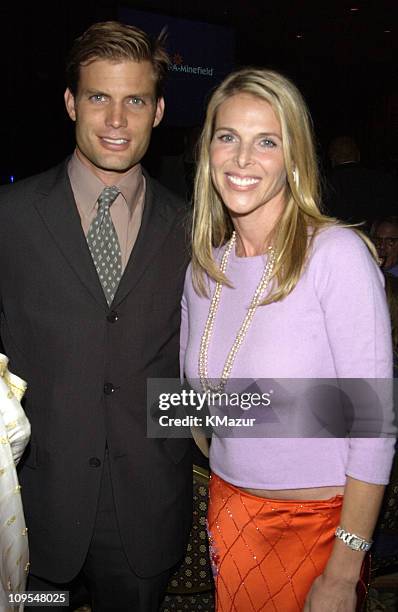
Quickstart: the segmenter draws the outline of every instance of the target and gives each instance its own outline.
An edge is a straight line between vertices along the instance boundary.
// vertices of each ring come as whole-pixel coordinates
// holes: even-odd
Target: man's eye
[[[91,100],[96,103],[103,102],[106,100],[106,96],[105,96],[101,94],[95,94],[90,97],[90,101]]]
[[[130,103],[137,106],[144,105],[145,103],[143,99],[139,97],[135,96],[131,98],[130,99]]]

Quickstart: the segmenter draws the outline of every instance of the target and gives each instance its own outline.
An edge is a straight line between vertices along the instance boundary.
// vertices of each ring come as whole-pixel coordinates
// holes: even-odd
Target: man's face
[[[373,240],[377,249],[379,257],[382,259],[382,266],[384,269],[388,269],[394,266],[398,263],[398,227],[394,224],[384,222],[379,224],[374,235]]]
[[[106,185],[113,185],[125,173],[140,162],[148,147],[152,130],[162,119],[164,108],[164,98],[156,99],[153,69],[149,61],[137,62],[128,60],[117,62],[99,59],[80,67],[80,75],[76,97],[68,88],[65,93],[65,102],[67,111],[70,117],[76,124],[77,155]]]

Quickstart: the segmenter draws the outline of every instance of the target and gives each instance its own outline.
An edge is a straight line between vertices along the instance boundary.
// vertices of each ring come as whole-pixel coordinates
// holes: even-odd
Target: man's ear
[[[165,104],[164,99],[165,98],[161,97],[157,100],[156,106],[156,110],[153,125],[153,127],[155,127],[159,124],[162,119],[164,112]]]
[[[64,99],[67,112],[69,116],[72,121],[76,121],[76,116],[75,99],[74,95],[72,93],[69,88],[67,88],[64,94]]]

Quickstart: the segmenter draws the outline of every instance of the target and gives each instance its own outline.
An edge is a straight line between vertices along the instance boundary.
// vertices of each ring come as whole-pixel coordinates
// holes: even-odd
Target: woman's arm
[[[334,359],[337,379],[343,382],[352,379],[354,388],[368,385],[382,391],[379,398],[376,392],[374,404],[375,430],[369,432],[367,437],[350,438],[346,470],[347,476],[340,525],[345,530],[370,541],[376,523],[389,473],[394,450],[393,425],[394,417],[389,393],[392,371],[391,331],[387,306],[381,275],[362,240],[349,229],[334,229],[324,240],[315,265],[315,286],[323,311],[331,350]],[[354,612],[356,604],[356,589],[365,553],[353,550],[336,537],[331,555],[323,572],[315,581],[307,597],[304,612]],[[354,402],[357,422],[361,423],[361,401]],[[368,423],[367,417],[372,415],[364,415],[364,423]]]
[[[322,575],[316,579],[307,597],[304,612],[354,612],[356,603],[356,585],[359,579],[365,553],[360,551],[354,551],[340,540],[336,538],[332,553]],[[383,497],[384,485],[371,484],[348,477],[345,490],[340,524],[347,532],[354,533],[367,541],[371,540]]]
[[[344,530],[355,534],[368,541],[372,539],[373,532],[379,513],[383,497],[385,486],[368,483],[348,477],[345,489],[340,525]],[[357,582],[365,553],[351,549],[337,537],[325,572],[328,576],[348,579]]]

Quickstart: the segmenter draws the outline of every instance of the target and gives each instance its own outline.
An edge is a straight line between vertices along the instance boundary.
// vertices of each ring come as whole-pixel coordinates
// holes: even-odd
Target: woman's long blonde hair
[[[192,249],[192,270],[195,289],[200,295],[207,295],[206,274],[217,282],[230,285],[226,276],[221,273],[213,254],[213,247],[220,247],[228,241],[233,231],[231,218],[212,182],[210,164],[210,145],[213,137],[217,112],[220,106],[225,100],[238,93],[250,94],[269,103],[280,121],[285,165],[287,174],[286,205],[273,238],[273,244],[277,257],[273,275],[276,280],[273,290],[264,303],[281,300],[294,289],[301,275],[310,243],[317,230],[326,225],[337,224],[336,220],[323,215],[319,208],[320,194],[318,167],[315,150],[311,119],[302,95],[291,81],[277,72],[265,69],[245,68],[229,75],[217,88],[210,99],[199,144],[199,158],[194,190],[194,207]]]

